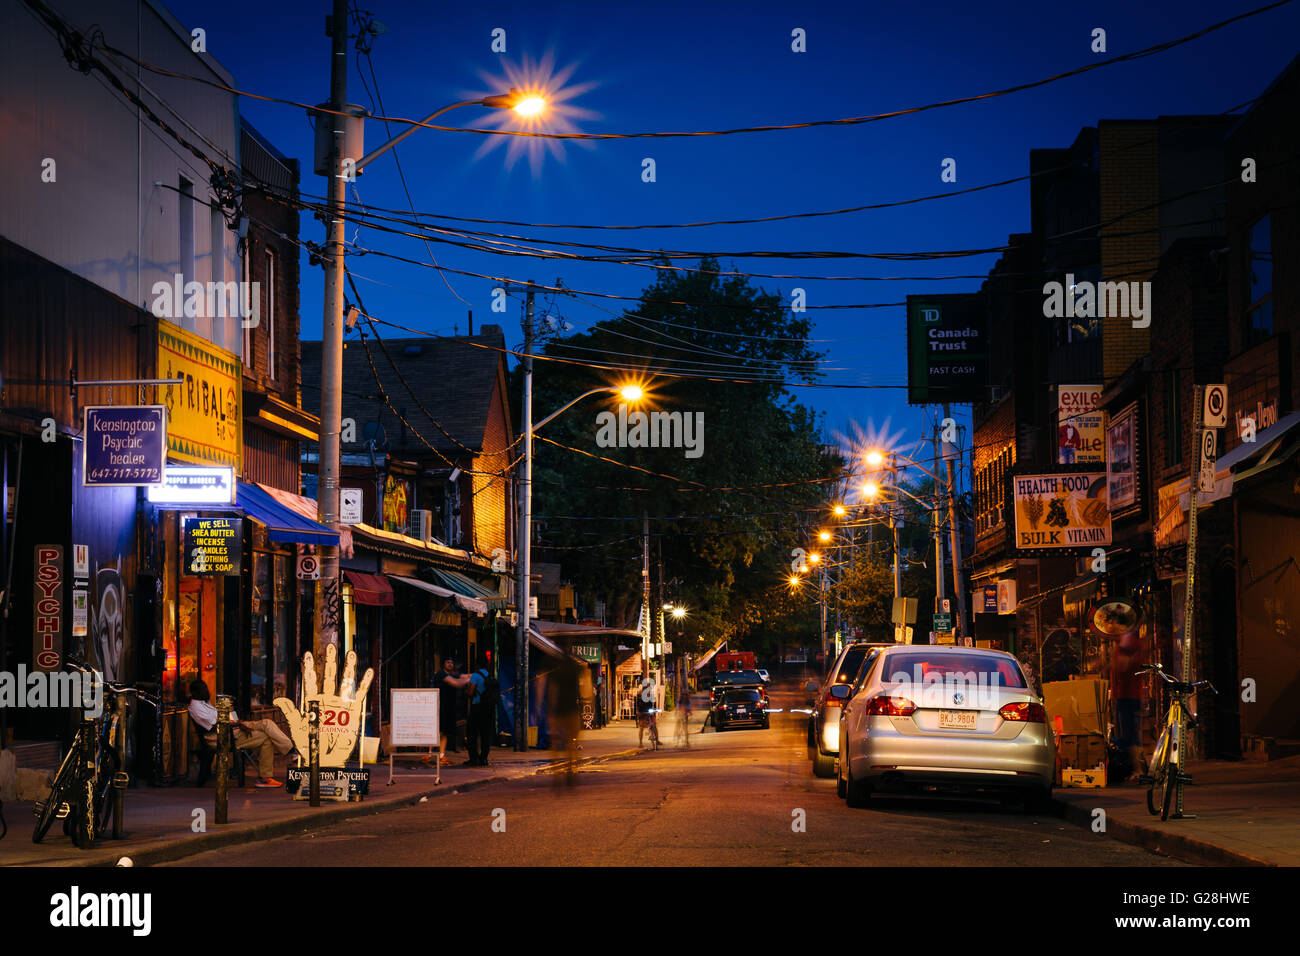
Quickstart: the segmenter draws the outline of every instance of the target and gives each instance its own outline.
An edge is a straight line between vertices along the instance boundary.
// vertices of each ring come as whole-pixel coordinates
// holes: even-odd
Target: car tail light
[[[910,716],[917,710],[915,703],[908,699],[900,696],[878,695],[869,699],[867,703],[867,716],[892,716],[905,717]]]
[[[1044,705],[1036,701],[1008,703],[998,710],[998,714],[1004,721],[1031,722],[1047,723],[1047,717]]]

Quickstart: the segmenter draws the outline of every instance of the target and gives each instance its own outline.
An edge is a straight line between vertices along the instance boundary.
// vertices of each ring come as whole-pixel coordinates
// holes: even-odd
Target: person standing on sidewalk
[[[470,766],[488,766],[488,756],[490,752],[492,729],[500,694],[500,683],[491,675],[486,667],[481,667],[469,676],[469,715],[467,727],[467,747],[471,758],[463,765]]]
[[[435,677],[433,684],[439,691],[439,760],[444,766],[450,762],[446,756],[450,737],[450,750],[457,751],[455,735],[459,715],[456,707],[459,691],[470,684],[470,678],[456,675],[456,661],[449,657],[442,661],[442,669]]]

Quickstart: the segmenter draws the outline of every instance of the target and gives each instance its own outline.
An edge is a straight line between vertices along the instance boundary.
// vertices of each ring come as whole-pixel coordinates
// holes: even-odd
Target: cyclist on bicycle
[[[656,698],[654,681],[648,676],[643,679],[635,696],[635,709],[637,718],[638,734],[638,748],[643,747],[644,734],[647,728],[651,728],[652,735],[657,734],[657,727],[653,726],[655,722],[655,708]]]

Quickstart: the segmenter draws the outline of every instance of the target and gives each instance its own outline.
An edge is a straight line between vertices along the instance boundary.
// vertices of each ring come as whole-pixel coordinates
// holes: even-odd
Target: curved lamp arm
[[[597,394],[611,392],[617,393],[620,388],[613,386],[603,386],[588,391],[573,399],[554,412],[534,424],[532,430],[536,431],[582,400]]]

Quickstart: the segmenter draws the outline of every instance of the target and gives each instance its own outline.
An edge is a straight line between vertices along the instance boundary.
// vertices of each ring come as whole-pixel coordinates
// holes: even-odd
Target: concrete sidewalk
[[[339,803],[325,800],[318,809],[291,798],[284,790],[263,790],[250,787],[231,786],[228,799],[228,824],[214,824],[215,788],[211,781],[203,788],[183,785],[167,788],[134,785],[126,792],[124,839],[100,839],[93,850],[77,850],[57,820],[40,845],[30,842],[35,820],[32,802],[6,803],[3,810],[10,832],[0,843],[0,866],[112,866],[125,855],[137,866],[173,860],[215,848],[281,836],[359,816],[396,809],[431,798],[531,775],[563,764],[565,753],[533,749],[525,754],[495,747],[487,768],[462,766],[467,754],[448,754],[453,763],[442,768],[441,784],[435,784],[435,770],[409,758],[395,763],[395,782],[389,787],[387,763],[371,766],[371,792],[360,802]],[[601,729],[582,733],[578,761],[586,763],[636,754],[637,732],[633,721],[617,721]],[[205,819],[206,832],[196,832],[199,809]]]
[[[1148,812],[1146,801],[1147,789],[1131,781],[1119,786],[1095,789],[1059,788],[1053,791],[1058,807],[1068,821],[1092,828],[1097,807],[1106,811],[1105,835],[1189,862],[1209,865],[1300,866],[1300,756],[1265,762],[1196,761],[1187,768],[1194,781],[1184,790],[1184,811],[1196,817],[1163,821]]]

